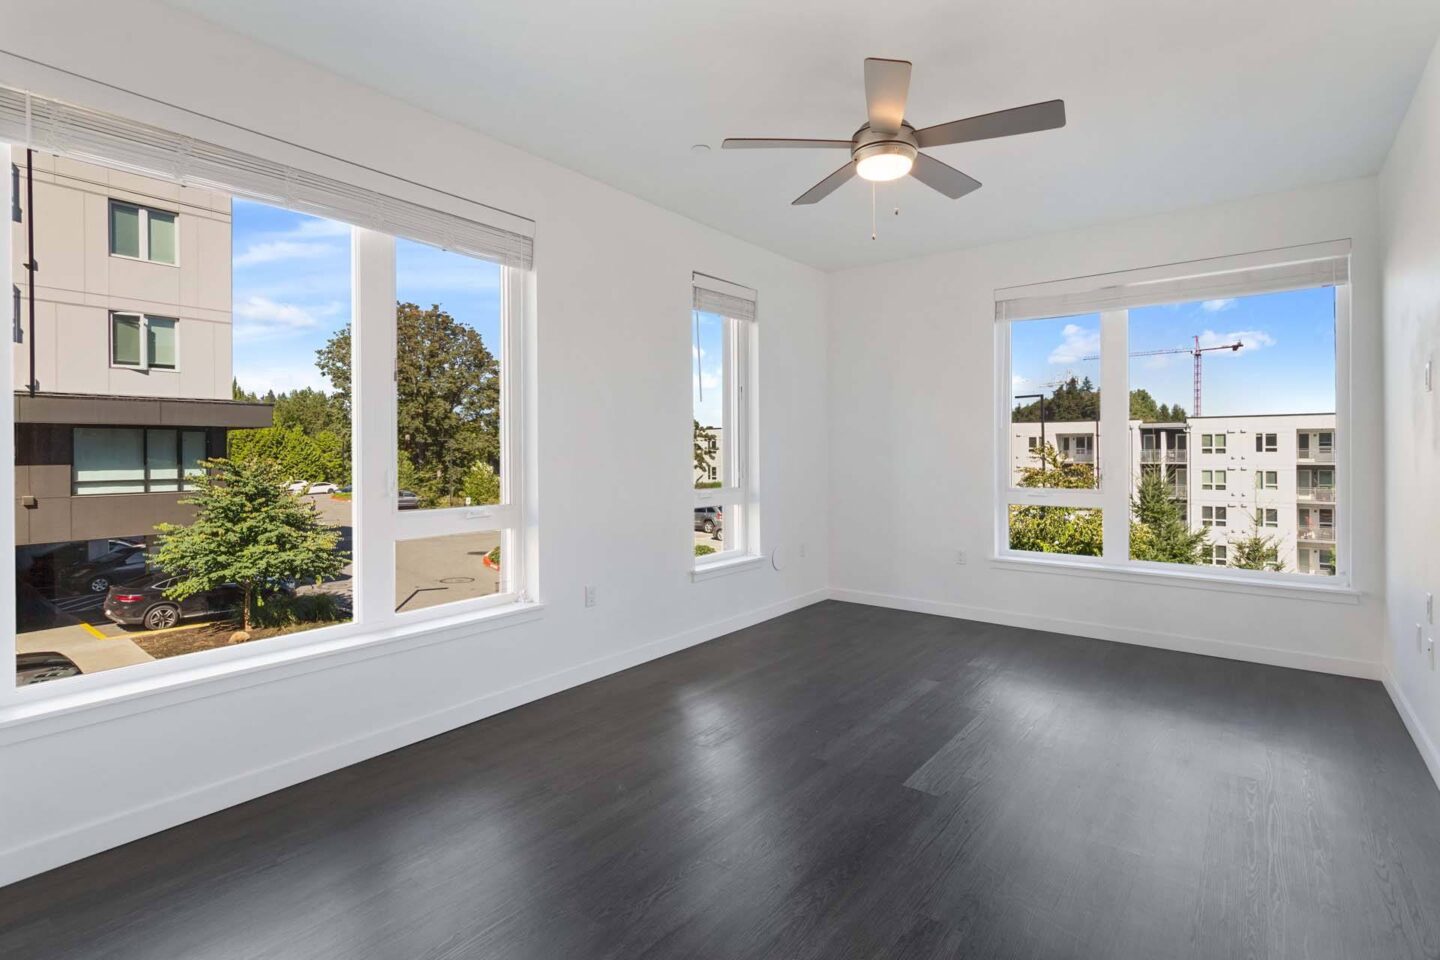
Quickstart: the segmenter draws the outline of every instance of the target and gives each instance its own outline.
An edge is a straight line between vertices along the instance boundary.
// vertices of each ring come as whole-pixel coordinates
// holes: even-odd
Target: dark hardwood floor
[[[1355,958],[1440,958],[1440,795],[1380,684],[829,601],[0,890],[0,957],[368,960],[742,958]]]

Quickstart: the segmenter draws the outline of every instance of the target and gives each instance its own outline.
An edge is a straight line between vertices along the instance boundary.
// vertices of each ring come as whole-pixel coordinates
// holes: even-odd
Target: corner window
[[[110,232],[110,255],[173,265],[177,264],[177,218],[175,213],[111,199],[109,207]]]
[[[1349,329],[1348,240],[1288,250],[999,290],[996,294],[1000,445],[997,450],[996,554],[1038,562],[1038,554],[1065,554],[1107,568],[1160,572],[1156,565],[1226,567],[1225,576],[1334,575],[1349,553],[1344,548],[1342,413],[1336,401],[1337,329]],[[1231,471],[1247,472],[1251,438],[1266,467],[1254,473],[1254,489],[1265,494],[1253,507],[1248,483],[1232,485]],[[1297,552],[1297,542],[1324,537],[1337,540],[1338,550]],[[1322,528],[1318,505],[1334,512]],[[1184,471],[1193,463],[1199,474],[1189,484]],[[1295,453],[1287,467],[1282,462],[1293,441]]]
[[[692,309],[690,354],[692,427],[691,450],[693,474],[693,559],[696,570],[718,562],[758,553],[757,495],[751,458],[755,413],[749,384],[755,364],[755,303],[753,290],[696,274]]]
[[[118,312],[111,314],[111,362],[113,366],[145,369],[176,370],[178,365],[177,320],[172,318]]]

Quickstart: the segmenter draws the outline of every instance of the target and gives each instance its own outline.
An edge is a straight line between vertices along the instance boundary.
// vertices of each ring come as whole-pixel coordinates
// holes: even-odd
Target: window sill
[[[691,572],[692,582],[699,582],[756,568],[765,563],[767,558],[757,555],[746,555],[737,558],[722,560],[696,567]]]
[[[1244,594],[1258,596],[1354,605],[1360,602],[1361,592],[1342,584],[1312,584],[1270,580],[1241,580],[1230,576],[1186,570],[1166,570],[1087,562],[1073,559],[1029,558],[1002,555],[991,558],[991,567],[995,569],[1072,576]]]
[[[189,669],[150,675],[78,691],[48,693],[0,709],[0,745],[10,744],[288,678],[415,649],[541,619],[544,604],[517,602],[482,612],[436,618],[413,624],[393,625],[374,631],[290,647],[258,651],[251,657],[220,663],[209,662],[204,653],[192,654],[201,661]],[[123,667],[114,674],[127,673]]]

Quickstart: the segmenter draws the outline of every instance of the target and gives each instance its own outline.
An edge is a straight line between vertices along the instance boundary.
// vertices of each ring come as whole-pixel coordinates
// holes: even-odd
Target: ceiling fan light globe
[[[882,182],[896,180],[908,174],[913,166],[913,158],[901,153],[879,153],[862,158],[857,163],[857,174],[864,179],[877,182]]]

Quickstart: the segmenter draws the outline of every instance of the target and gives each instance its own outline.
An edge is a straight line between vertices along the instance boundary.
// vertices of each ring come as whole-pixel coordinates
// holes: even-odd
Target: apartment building
[[[228,429],[270,426],[271,406],[231,400],[231,207],[226,193],[185,187],[73,160],[35,154],[33,172],[21,152],[12,168],[12,360],[16,430],[15,499],[17,566],[33,585],[47,593],[63,589],[63,565],[95,557],[117,541],[143,542],[158,522],[186,522],[191,509],[179,502],[201,459],[224,454]]]
[[[1334,576],[1337,522],[1335,444],[1335,413],[1192,417],[1184,423],[1151,423],[1129,420],[1129,461],[1126,476],[1137,479],[1143,472],[1163,472],[1192,529],[1212,529],[1209,563],[1219,566],[1229,565],[1229,540],[1249,535],[1254,530],[1275,540],[1279,553],[1277,567],[1283,571]],[[1095,464],[1100,425],[1093,420],[1044,423],[1032,422],[1011,423],[1010,459],[1015,482],[1036,462],[1035,452],[1043,442],[1053,446],[1064,461]]]

